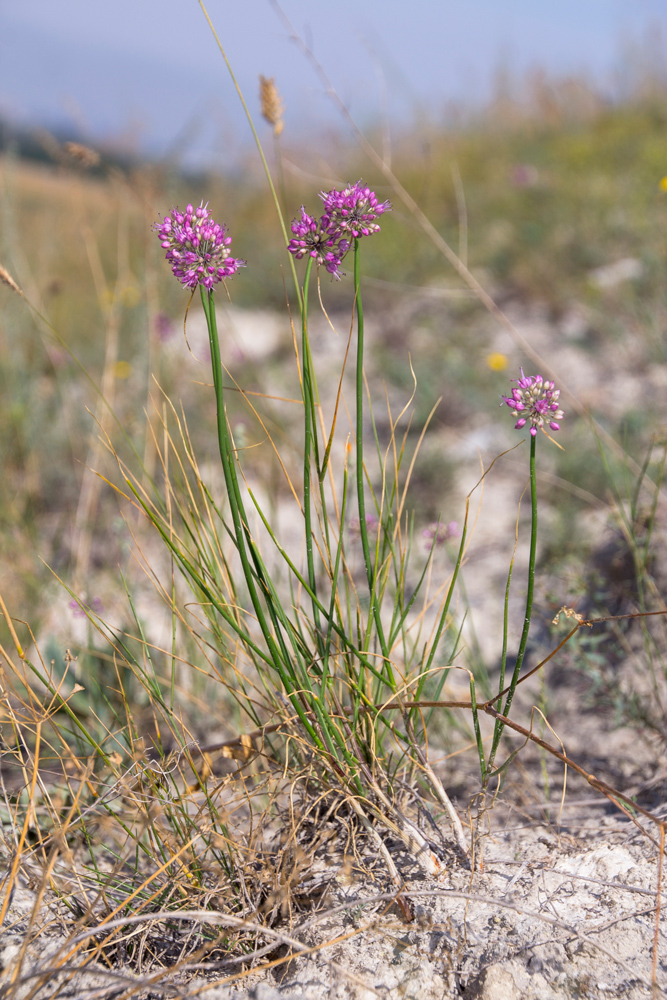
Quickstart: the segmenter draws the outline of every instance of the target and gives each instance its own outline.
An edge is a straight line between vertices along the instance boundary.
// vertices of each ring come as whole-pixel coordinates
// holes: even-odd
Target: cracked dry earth
[[[406,890],[413,904],[414,921],[407,925],[396,908],[386,912],[386,903],[355,911],[348,904],[371,895],[367,885],[361,893],[357,887],[341,888],[331,893],[349,906],[325,918],[303,937],[310,946],[329,940],[335,942],[313,955],[297,960],[280,986],[263,983],[244,990],[212,990],[205,995],[211,1000],[232,997],[271,1000],[314,1000],[326,997],[365,1000],[375,996],[431,1000],[459,997],[489,1000],[619,997],[652,997],[652,945],[655,929],[656,856],[630,828],[610,817],[597,828],[596,840],[607,826],[604,843],[593,846],[587,836],[555,835],[545,827],[513,827],[486,840],[484,873],[472,875],[459,867],[438,881],[407,877]],[[664,981],[664,963],[658,962],[658,980]]]
[[[62,960],[69,948],[56,919],[42,928],[22,953],[35,895],[27,888],[17,889],[0,944],[3,995],[19,998],[73,997],[83,1000],[123,995],[128,986],[136,998],[199,997],[203,1000],[370,1000],[374,997],[437,1000],[448,998],[491,1000],[624,997],[629,1000],[666,995],[657,984],[667,984],[667,953],[662,920],[659,931],[655,989],[651,987],[659,851],[632,823],[588,800],[564,809],[559,834],[547,822],[533,822],[505,808],[494,817],[495,831],[484,838],[484,871],[474,873],[455,860],[439,880],[424,878],[406,858],[401,872],[413,917],[409,922],[383,880],[358,882],[352,872],[321,870],[328,888],[317,912],[280,929],[292,940],[292,960],[260,975],[251,971],[231,985],[201,977],[140,982],[130,969],[94,965],[59,973],[33,992],[36,975]],[[11,990],[12,971],[21,957],[21,984]]]

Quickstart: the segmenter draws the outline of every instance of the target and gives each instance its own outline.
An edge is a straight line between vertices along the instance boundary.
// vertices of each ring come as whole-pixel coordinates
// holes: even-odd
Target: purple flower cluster
[[[200,284],[209,289],[225,278],[233,276],[240,267],[245,266],[245,261],[230,257],[231,238],[227,234],[226,227],[215,222],[203,201],[195,210],[189,203],[184,213],[175,208],[160,222],[154,224],[153,228],[157,231],[163,248],[167,250],[166,258],[171,264],[173,273],[186,288],[194,289]]]
[[[328,192],[320,192],[320,197],[323,201],[325,210],[323,218],[327,218],[329,226],[334,226],[356,238],[380,231],[380,226],[374,220],[386,211],[390,211],[392,206],[389,201],[379,203],[375,194],[359,180],[355,185],[350,185],[342,191],[334,189]]]
[[[503,400],[510,408],[518,419],[514,429],[521,429],[529,420],[531,423],[530,434],[535,437],[538,427],[543,428],[545,421],[549,422],[550,429],[557,432],[560,428],[559,420],[563,418],[564,414],[559,408],[559,402],[560,390],[555,389],[554,381],[544,381],[541,375],[531,376],[525,376],[521,368],[521,378],[514,380],[518,387],[511,389],[511,397],[503,396]]]
[[[341,275],[339,270],[342,259],[350,246],[350,241],[343,238],[342,233],[332,228],[325,222],[326,216],[322,216],[319,221],[307,214],[303,205],[301,211],[301,219],[295,218],[290,227],[296,238],[291,240],[288,245],[288,249],[298,260],[307,255],[313,258],[318,265],[323,265],[335,278],[340,279]]]
[[[429,547],[442,545],[449,540],[458,534],[458,522],[452,521],[447,524],[437,522],[433,522],[423,529],[422,535],[426,540]]]
[[[352,245],[352,240],[378,232],[381,228],[375,220],[378,216],[391,209],[391,204],[387,201],[380,203],[373,192],[360,181],[354,185],[349,185],[342,191],[334,189],[328,192],[319,192],[324,205],[324,212],[319,219],[309,216],[302,205],[300,217],[293,220],[291,228],[295,236],[288,244],[288,249],[298,260],[309,255],[337,279],[341,277],[340,268],[343,258]]]

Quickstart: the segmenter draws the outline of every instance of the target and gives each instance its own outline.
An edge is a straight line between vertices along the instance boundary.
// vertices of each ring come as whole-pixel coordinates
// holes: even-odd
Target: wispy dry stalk
[[[284,116],[284,104],[280,96],[275,83],[274,78],[267,78],[260,74],[260,89],[261,113],[264,119],[273,127],[275,137],[279,136],[282,132],[284,127],[283,114]]]
[[[0,263],[0,280],[8,286],[19,295],[24,296],[23,292],[6,268]]]

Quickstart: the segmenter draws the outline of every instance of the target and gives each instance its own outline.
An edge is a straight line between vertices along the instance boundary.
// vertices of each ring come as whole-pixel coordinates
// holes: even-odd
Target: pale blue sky
[[[145,148],[163,153],[180,136],[194,160],[209,161],[238,147],[247,135],[236,97],[197,0],[0,0],[0,113],[23,123],[74,123],[92,140],[109,135],[130,135]],[[628,47],[644,45],[649,35],[664,52],[667,31],[667,4],[662,0],[561,0],[556,4],[533,0],[413,0],[411,8],[402,0],[282,0],[285,13],[309,42],[351,110],[364,122],[379,114],[384,86],[391,120],[404,121],[420,111],[438,117],[449,100],[478,103],[488,95],[500,64],[520,74],[538,65],[553,74],[586,73],[611,90]],[[337,120],[316,76],[292,42],[269,0],[208,0],[208,8],[252,108],[257,109],[257,74],[275,76],[287,104],[287,133],[295,135]]]

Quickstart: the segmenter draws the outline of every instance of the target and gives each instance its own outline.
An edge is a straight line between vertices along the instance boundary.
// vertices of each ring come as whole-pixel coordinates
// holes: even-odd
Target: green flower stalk
[[[336,279],[342,278],[341,264],[348,251],[354,250],[355,306],[357,321],[356,406],[356,468],[355,472],[359,517],[358,522],[370,597],[370,616],[374,622],[384,662],[385,678],[393,690],[394,681],[378,603],[376,568],[371,557],[365,500],[363,435],[364,431],[364,323],[360,284],[360,266],[359,243],[361,238],[379,232],[378,217],[391,209],[389,201],[379,202],[375,193],[360,181],[341,190],[335,189],[319,193],[325,207],[320,219],[310,216],[302,205],[300,218],[293,219],[291,226],[294,237],[288,244],[288,250],[297,259],[307,258],[308,262],[302,299],[304,332],[307,327],[307,290],[312,262],[322,267]],[[306,412],[306,451],[314,439],[314,427],[308,430],[309,409],[312,404],[312,381],[308,366],[308,344],[304,334],[303,343],[303,387]],[[310,487],[305,485],[304,492],[306,527],[310,532],[310,514],[309,509]],[[307,554],[312,557],[312,540],[307,539]],[[309,577],[314,571],[309,560]],[[310,460],[306,453],[306,466]],[[314,578],[310,583],[314,590]]]
[[[303,678],[294,676],[294,665],[288,646],[292,630],[285,618],[250,532],[236,469],[236,460],[227,423],[224,399],[223,374],[215,309],[213,285],[227,277],[231,277],[244,262],[229,257],[231,240],[224,226],[217,225],[203,204],[195,211],[189,204],[184,214],[177,209],[155,226],[175,275],[184,286],[194,291],[199,287],[208,329],[216,403],[219,452],[233,525],[233,533],[251,603],[263,636],[271,662],[276,670],[296,712],[310,737],[320,750],[326,749],[296,692],[303,688]]]
[[[508,716],[510,711],[524,659],[531,625],[533,605],[538,522],[536,478],[536,444],[538,428],[548,435],[544,428],[545,422],[553,432],[558,431],[564,414],[559,407],[560,390],[556,389],[553,381],[544,380],[540,375],[526,376],[520,368],[521,378],[514,380],[516,385],[511,391],[511,395],[501,397],[517,419],[514,429],[521,429],[530,423],[531,535],[525,612],[522,632],[514,668],[502,714]],[[503,729],[502,722],[496,722],[492,746],[487,766],[482,759],[483,780],[487,781],[494,763]],[[506,643],[506,638],[503,644],[503,656],[498,701],[504,688]],[[505,604],[507,610],[507,594]]]
[[[205,205],[180,212],[177,208],[156,227],[175,276],[189,290],[199,289],[208,329],[217,416],[217,437],[229,511],[224,527],[240,561],[248,604],[245,612],[234,581],[220,586],[202,555],[197,539],[185,545],[147,505],[143,505],[186,575],[224,625],[218,634],[226,647],[226,628],[256,667],[273,713],[300,731],[300,737],[286,745],[286,754],[296,753],[319,762],[323,781],[341,787],[378,817],[394,810],[375,772],[382,755],[382,737],[388,734],[425,768],[408,713],[401,711],[406,728],[394,726],[392,717],[398,706],[381,707],[388,690],[395,695],[402,691],[390,657],[399,639],[407,650],[404,630],[416,595],[426,576],[426,566],[416,589],[406,602],[404,571],[408,555],[394,552],[394,537],[386,521],[371,545],[366,499],[369,487],[364,455],[364,321],[360,283],[360,240],[379,231],[378,217],[392,207],[360,183],[321,194],[325,212],[316,220],[303,210],[293,224],[288,250],[294,259],[307,261],[303,284],[298,288],[302,323],[300,369],[304,416],[303,494],[300,499],[305,535],[305,568],[299,568],[284,549],[250,489],[246,489],[225,411],[225,392],[213,288],[245,263],[229,256],[231,240],[224,226],[217,226]],[[355,463],[344,465],[342,499],[333,522],[325,484],[336,419],[325,447],[317,422],[319,399],[308,333],[309,287],[314,264],[337,279],[342,278],[341,263],[349,250],[354,255],[354,311],[357,323]],[[244,507],[250,502],[289,572],[289,597],[282,598],[265,564]],[[368,594],[358,596],[345,561],[345,530],[348,501],[355,501]],[[419,831],[407,835],[408,819],[393,824],[407,844],[419,843],[420,861],[431,873],[441,868]],[[453,582],[432,644],[423,652],[429,666],[414,678],[419,691],[431,667],[441,633],[446,626]],[[465,843],[460,823],[443,790],[460,843]],[[254,703],[244,690],[239,700],[256,721]],[[390,560],[398,565],[395,584],[387,584]],[[306,614],[299,592],[309,599],[312,611]],[[391,621],[387,613],[387,592],[392,598]]]

